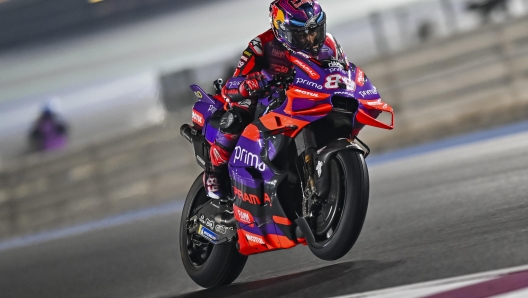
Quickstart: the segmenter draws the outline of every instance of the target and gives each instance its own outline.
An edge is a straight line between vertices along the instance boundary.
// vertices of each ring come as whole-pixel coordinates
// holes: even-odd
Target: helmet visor
[[[295,49],[305,51],[312,54],[317,54],[322,46],[326,38],[326,24],[324,16],[322,20],[318,24],[313,24],[310,26],[302,26],[304,27],[290,25],[285,27],[285,38],[290,45]]]

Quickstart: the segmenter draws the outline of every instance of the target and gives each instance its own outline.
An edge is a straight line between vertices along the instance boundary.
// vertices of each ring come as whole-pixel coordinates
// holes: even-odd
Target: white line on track
[[[495,279],[500,276],[516,272],[527,271],[528,269],[528,265],[497,270],[474,274],[456,277],[426,282],[408,285],[362,293],[340,296],[333,298],[386,298],[391,297],[404,298],[414,298],[423,297],[437,293],[439,293]],[[528,289],[524,289],[493,297],[508,298],[527,297]],[[521,296],[515,295],[517,294],[521,294]]]
[[[129,213],[101,220],[79,225],[73,227],[49,231],[33,235],[6,240],[0,243],[0,252],[13,249],[37,244],[54,240],[66,238],[97,230],[100,230],[133,222],[176,213],[182,210],[184,202],[182,201],[178,201],[176,202],[167,204],[156,207]]]
[[[523,298],[528,297],[528,289],[521,289],[523,290],[514,291],[506,294],[498,295],[490,297],[491,298]]]

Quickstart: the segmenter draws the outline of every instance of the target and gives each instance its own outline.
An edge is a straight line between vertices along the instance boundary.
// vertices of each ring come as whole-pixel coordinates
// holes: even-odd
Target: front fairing
[[[389,125],[381,125],[375,118],[382,112],[387,112],[393,114],[392,108],[381,100],[380,94],[361,69],[345,60],[338,60],[332,59],[319,61],[301,53],[290,53],[287,58],[294,64],[295,77],[293,82],[286,91],[287,99],[280,108],[274,110],[274,112],[308,122],[312,122],[326,116],[331,111],[340,111],[351,115],[351,119],[355,127],[359,125],[370,125],[387,129],[393,129],[393,122]],[[346,109],[342,108],[343,100],[355,101],[349,104],[345,103]]]

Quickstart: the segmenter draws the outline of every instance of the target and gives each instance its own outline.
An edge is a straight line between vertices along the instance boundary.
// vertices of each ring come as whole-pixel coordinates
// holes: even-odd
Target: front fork
[[[313,158],[313,153],[310,153],[306,152],[304,159],[304,169],[305,177],[307,178],[306,189],[309,190],[309,194],[314,193],[315,193],[316,189],[315,188],[314,167]]]
[[[314,155],[317,149],[317,146],[314,134],[309,128],[304,128],[301,132],[295,139],[298,155],[303,157],[303,171],[305,179],[303,183],[301,178],[301,183],[303,194],[303,202],[302,207],[303,217],[312,217],[315,211],[320,204],[319,199],[316,195],[315,176]]]

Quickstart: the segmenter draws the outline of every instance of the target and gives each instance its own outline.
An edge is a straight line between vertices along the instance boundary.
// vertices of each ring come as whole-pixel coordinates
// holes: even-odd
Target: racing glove
[[[240,102],[244,100],[252,97],[252,91],[255,91],[261,89],[266,86],[267,82],[264,76],[259,72],[254,72],[245,77],[234,77],[228,80],[222,90],[222,94],[227,102]]]
[[[261,74],[261,72],[253,72],[255,73],[248,74],[246,77],[245,81],[241,83],[239,87],[239,91],[241,95],[245,98],[249,98],[253,96],[252,92],[260,90],[266,86],[267,85],[267,81],[264,75]]]

